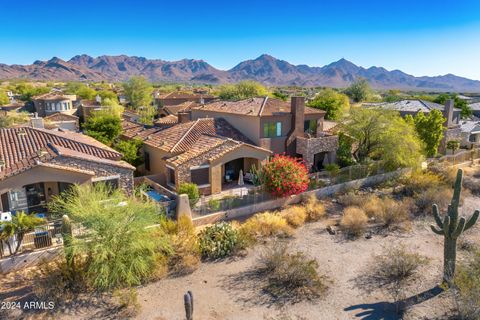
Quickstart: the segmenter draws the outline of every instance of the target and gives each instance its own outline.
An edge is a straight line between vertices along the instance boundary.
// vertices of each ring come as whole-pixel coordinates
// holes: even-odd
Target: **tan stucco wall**
[[[144,151],[148,152],[150,156],[150,170],[145,170],[145,175],[155,175],[158,183],[163,184],[161,185],[166,185],[166,170],[165,161],[162,159],[170,155],[170,154],[162,151],[157,148],[144,144]]]
[[[211,111],[197,110],[192,110],[192,120],[196,120],[200,118],[223,118],[243,134],[251,140],[254,144],[259,145],[260,141],[260,117],[231,114]]]
[[[64,182],[82,184],[91,180],[92,176],[82,173],[52,168],[40,167],[35,167],[22,173],[6,179],[0,182],[0,195],[12,189],[20,188],[26,185],[36,183],[48,181]]]

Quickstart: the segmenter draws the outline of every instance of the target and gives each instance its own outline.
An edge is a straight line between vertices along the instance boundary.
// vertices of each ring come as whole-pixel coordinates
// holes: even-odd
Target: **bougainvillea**
[[[283,197],[301,193],[307,190],[309,181],[307,168],[302,162],[297,159],[284,155],[276,155],[266,163],[265,163],[261,169],[261,178],[263,186],[265,190],[275,196]]]

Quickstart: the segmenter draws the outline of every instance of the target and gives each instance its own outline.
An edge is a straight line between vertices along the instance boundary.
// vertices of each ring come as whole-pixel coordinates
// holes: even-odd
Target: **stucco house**
[[[61,93],[51,92],[42,95],[36,96],[32,99],[34,106],[36,111],[40,117],[44,117],[58,112],[68,114],[74,114],[78,111],[74,103],[77,100],[76,95],[66,95]]]
[[[173,190],[177,190],[180,185],[185,182],[196,183],[203,194],[217,193],[228,187],[237,183],[240,172],[247,173],[253,166],[257,166],[273,154],[270,150],[256,146],[243,134],[222,118],[203,118],[192,121],[186,121],[169,128],[147,135],[144,140],[144,172],[157,182]]]
[[[73,184],[104,182],[114,187],[119,187],[131,193],[133,186],[133,173],[136,168],[121,160],[121,154],[93,139],[78,133],[58,131],[28,127],[0,129],[0,211],[13,211],[24,210],[28,212],[44,212],[46,204],[55,196]]]
[[[218,101],[192,108],[189,113],[192,120],[203,118],[223,118],[252,141],[254,145],[271,151],[275,154],[285,153],[292,156],[302,158],[311,172],[321,170],[325,164],[336,162],[336,151],[338,147],[338,137],[323,130],[325,111],[304,106],[306,100],[302,97],[292,97],[290,103],[277,99],[266,97],[259,97],[236,101]],[[179,118],[183,116],[180,112]]]

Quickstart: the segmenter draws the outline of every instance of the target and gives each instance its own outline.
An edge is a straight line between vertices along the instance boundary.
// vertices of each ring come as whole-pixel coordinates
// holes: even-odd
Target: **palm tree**
[[[37,217],[33,215],[29,215],[22,211],[13,216],[11,221],[1,223],[2,229],[0,235],[1,240],[6,240],[7,245],[11,255],[12,253],[11,245],[8,240],[15,235],[16,235],[17,244],[13,255],[17,253],[20,247],[23,240],[25,234],[33,230],[37,226],[44,223],[44,219]]]

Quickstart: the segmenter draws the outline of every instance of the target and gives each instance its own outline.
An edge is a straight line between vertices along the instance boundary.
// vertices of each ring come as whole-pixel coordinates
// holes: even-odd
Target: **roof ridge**
[[[177,142],[170,150],[170,152],[173,152],[174,150],[185,138],[193,129],[199,122],[202,119],[200,118],[196,120],[191,126],[182,136]]]
[[[29,127],[24,127],[29,129],[30,130],[39,131],[44,133],[48,135],[53,135],[60,138],[76,143],[77,143],[83,146],[86,146],[94,148],[98,150],[115,153],[119,155],[121,155],[122,154],[106,146],[108,148],[101,148],[93,144],[88,144],[82,141],[76,140],[57,133],[52,132],[50,131],[52,130]],[[84,136],[87,137],[92,138],[86,135]],[[97,139],[96,141],[100,143]]]
[[[258,114],[258,116],[261,116],[263,112],[265,106],[268,100],[268,96],[265,96],[259,111]]]

